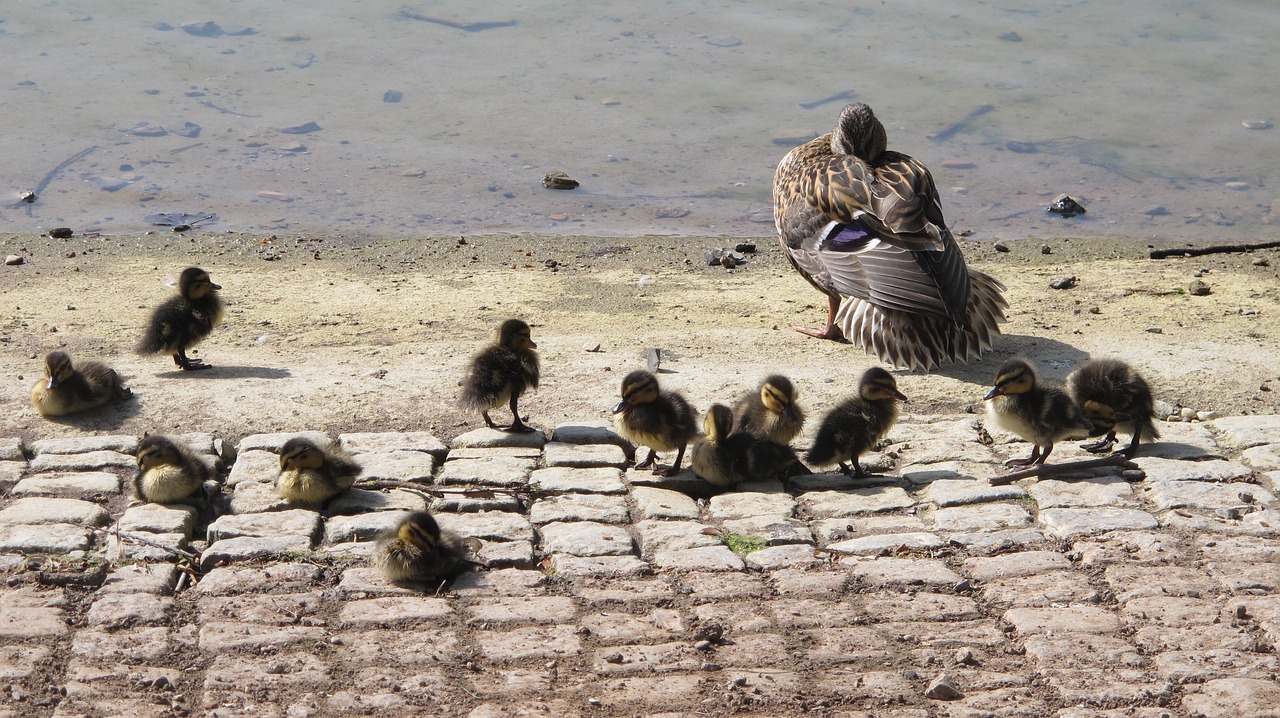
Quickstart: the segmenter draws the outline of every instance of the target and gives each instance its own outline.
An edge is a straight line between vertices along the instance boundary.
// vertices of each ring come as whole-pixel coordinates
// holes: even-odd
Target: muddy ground
[[[457,387],[472,353],[490,341],[500,321],[515,315],[531,322],[543,365],[543,383],[521,406],[533,425],[548,429],[562,422],[606,417],[625,372],[645,365],[648,348],[662,349],[662,384],[685,392],[700,410],[750,389],[767,373],[784,372],[797,381],[803,405],[816,416],[849,392],[872,359],[850,345],[814,340],[790,329],[822,320],[826,301],[789,267],[772,238],[756,239],[759,251],[735,271],[705,265],[703,250],[740,241],[720,238],[635,237],[628,240],[527,235],[380,241],[348,236],[265,236],[197,231],[184,236],[168,232],[58,240],[32,235],[0,235],[0,255],[18,255],[23,263],[0,269],[0,435],[32,439],[79,434],[206,431],[232,441],[251,433],[313,429],[333,432],[427,430],[447,440],[482,423],[456,407]],[[1012,355],[1028,355],[1048,377],[1060,379],[1086,356],[1115,355],[1138,365],[1169,404],[1225,414],[1275,413],[1280,405],[1280,298],[1276,251],[1151,261],[1146,242],[1131,239],[1048,240],[1007,241],[1008,252],[998,252],[991,242],[964,242],[969,262],[1006,282],[1012,312],[993,353],[972,364],[949,366],[933,373],[898,372],[900,387],[911,399],[908,414],[956,413],[977,408],[998,364]],[[176,291],[167,285],[188,265],[202,265],[223,288],[226,320],[198,350],[213,371],[180,373],[168,357],[133,354],[151,308]],[[60,420],[42,419],[29,404],[30,387],[41,377],[43,354],[55,349],[116,367],[135,392],[134,400],[100,413]],[[1211,293],[1196,297],[1185,290],[1198,273]],[[1072,289],[1050,289],[1050,281],[1070,275],[1079,280]]]

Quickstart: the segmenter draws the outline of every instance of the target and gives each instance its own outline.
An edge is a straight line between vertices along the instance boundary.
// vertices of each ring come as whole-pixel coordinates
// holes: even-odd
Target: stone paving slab
[[[370,452],[362,453],[354,457],[361,466],[360,480],[395,480],[419,483],[430,483],[436,468],[436,460],[431,453],[412,450],[395,450],[384,452]]]
[[[510,432],[482,427],[455,437],[451,443],[451,449],[476,448],[528,448],[541,449],[547,442],[547,436],[542,431],[518,432]]]
[[[101,526],[110,522],[110,514],[104,507],[93,502],[76,499],[60,498],[19,498],[0,510],[0,524],[46,524],[53,523],[76,524],[86,526]]]
[[[36,474],[21,480],[11,489],[11,495],[47,495],[70,496],[120,494],[121,490],[121,479],[118,475],[106,472],[81,472],[61,474]]]
[[[325,446],[331,443],[331,437],[326,433],[318,431],[303,431],[301,432],[282,432],[253,434],[242,438],[237,446],[237,463],[246,452],[256,450],[266,451],[278,455],[285,443],[294,438],[304,438],[320,446]]]
[[[618,524],[627,522],[630,516],[624,497],[617,496],[585,494],[555,496],[535,501],[529,510],[529,519],[533,524],[538,525],[554,522],[585,521]]]
[[[448,453],[447,445],[429,432],[359,432],[339,434],[338,439],[341,448],[353,454],[374,453],[388,453],[398,451],[424,452],[430,454],[438,461],[444,461]]]
[[[626,467],[630,462],[626,453],[621,447],[608,444],[582,444],[552,441],[543,447],[545,467],[590,468],[609,467],[621,469]]]
[[[44,454],[77,454],[102,451],[117,452],[131,455],[135,454],[139,441],[138,437],[129,435],[106,435],[102,436],[88,436],[38,440],[31,443],[29,447],[32,453],[37,456]]]
[[[623,473],[620,469],[607,467],[578,469],[563,467],[537,469],[530,474],[529,481],[530,485],[541,490],[554,493],[603,494],[621,495],[627,493],[627,488],[623,480]]]
[[[875,487],[845,491],[818,491],[801,494],[798,498],[798,503],[812,516],[822,518],[842,517],[910,508],[917,502],[901,487]]]
[[[109,450],[98,450],[71,454],[44,453],[36,456],[28,463],[28,469],[31,473],[52,472],[83,472],[107,469],[136,470],[136,460],[133,455]]]
[[[11,437],[0,437],[0,462],[19,462],[25,464],[27,459],[24,442],[19,438]]]

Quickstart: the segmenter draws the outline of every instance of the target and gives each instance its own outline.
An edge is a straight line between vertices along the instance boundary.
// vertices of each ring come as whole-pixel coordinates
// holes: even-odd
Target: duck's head
[[[147,470],[158,466],[177,465],[181,463],[181,457],[178,447],[167,437],[156,435],[144,436],[138,446],[135,455],[136,461],[140,469]]]
[[[220,285],[214,284],[206,271],[197,267],[191,267],[184,270],[180,276],[178,285],[180,296],[190,300],[200,299],[222,288]]]
[[[417,511],[409,514],[402,522],[397,529],[397,538],[426,552],[433,551],[438,546],[440,537],[440,529],[434,517],[426,511]]]
[[[985,401],[999,396],[1026,393],[1034,389],[1036,382],[1036,376],[1033,367],[1025,360],[1019,358],[1010,360],[1000,367],[997,372],[993,388],[984,397]]]
[[[628,374],[622,382],[620,392],[622,400],[611,409],[613,414],[621,413],[631,406],[639,404],[651,403],[657,399],[659,395],[658,379],[651,373],[644,370],[637,370]]]
[[[909,401],[897,388],[895,378],[887,371],[879,367],[872,367],[865,372],[860,380],[859,389],[860,396],[865,400],[870,401],[894,400]]]
[[[46,387],[50,390],[56,389],[60,383],[68,380],[75,373],[71,359],[67,353],[60,351],[49,352],[45,359],[45,375],[47,380]]]
[[[1081,407],[1085,416],[1093,425],[1095,431],[1106,432],[1113,430],[1118,423],[1131,419],[1129,415],[1118,412],[1110,405],[1094,400],[1086,400]]]
[[[502,324],[499,330],[498,344],[505,348],[515,350],[530,350],[537,349],[537,345],[531,340],[531,330],[528,324],[518,319],[509,319]]]
[[[852,103],[843,108],[839,121],[831,137],[832,151],[837,154],[852,155],[867,162],[876,162],[887,147],[887,134],[882,124],[875,116],[871,108],[864,103]]]
[[[324,464],[325,454],[316,444],[309,440],[301,437],[296,437],[287,441],[281,449],[280,460],[281,470],[317,469]]]
[[[723,440],[731,432],[733,420],[732,412],[730,408],[721,404],[714,404],[708,410],[704,418],[704,431],[709,441],[716,443]]]
[[[760,386],[760,398],[765,407],[771,412],[784,415],[790,420],[795,421],[797,417],[795,406],[796,396],[796,391],[792,383],[787,377],[780,375],[773,375],[766,378]]]

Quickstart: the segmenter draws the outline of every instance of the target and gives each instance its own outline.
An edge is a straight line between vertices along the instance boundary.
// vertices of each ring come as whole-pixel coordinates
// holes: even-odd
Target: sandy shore
[[[232,441],[250,433],[318,428],[339,431],[429,430],[446,440],[481,423],[456,407],[457,386],[470,355],[490,340],[499,321],[517,315],[532,323],[545,371],[542,388],[522,403],[531,423],[542,428],[607,413],[625,371],[644,366],[648,348],[661,348],[664,385],[684,391],[700,410],[750,389],[767,373],[783,372],[795,379],[808,412],[818,414],[849,392],[871,359],[851,346],[811,339],[789,329],[822,320],[826,301],[787,266],[772,237],[755,240],[760,251],[735,271],[706,266],[702,251],[734,240],[644,236],[631,239],[533,236],[445,237],[382,242],[350,237],[278,236],[207,233],[185,236],[166,233],[57,240],[33,235],[0,235],[0,255],[20,255],[23,264],[0,268],[4,322],[0,329],[0,434],[33,439],[86,433],[206,431]],[[1112,355],[1129,360],[1150,377],[1159,398],[1173,405],[1227,414],[1276,413],[1280,316],[1275,251],[1150,261],[1146,244],[1131,240],[1052,240],[1045,255],[1040,240],[1025,238],[999,253],[991,243],[965,243],[967,259],[1007,283],[1012,314],[993,352],[979,361],[930,373],[898,372],[901,389],[912,399],[908,412],[924,415],[967,411],[977,405],[998,363],[1013,355],[1028,355],[1049,378],[1060,378],[1087,356]],[[203,266],[222,287],[228,309],[225,322],[198,350],[215,370],[184,375],[165,357],[139,357],[132,352],[151,308],[175,291],[165,284],[189,264]],[[41,418],[27,402],[45,353],[55,349],[106,362],[123,374],[137,398],[102,414],[56,421]],[[1185,290],[1198,273],[1212,293],[1195,297]],[[1073,289],[1051,290],[1052,279],[1077,276]]]

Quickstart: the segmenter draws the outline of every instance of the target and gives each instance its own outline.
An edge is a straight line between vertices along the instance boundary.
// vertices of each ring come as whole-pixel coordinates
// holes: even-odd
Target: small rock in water
[[[214,21],[185,23],[180,26],[183,31],[191,35],[201,37],[217,37],[224,34],[224,30]]]
[[[185,120],[183,123],[175,127],[169,128],[169,131],[180,136],[190,138],[196,138],[200,135],[202,128],[197,124]]]
[[[1145,209],[1140,213],[1150,216],[1163,216],[1171,214],[1163,205],[1154,205]]]
[[[993,243],[994,249],[998,252],[1002,253],[1006,253],[1010,252],[1010,247],[1003,241],[997,241]]]
[[[546,188],[558,190],[571,190],[579,187],[579,182],[569,177],[565,172],[559,170],[545,174],[542,182]]]
[[[1021,42],[1023,38],[1015,31],[1009,31],[998,36],[1000,40],[1010,42]]]
[[[937,700],[944,700],[948,701],[963,698],[963,692],[962,694],[947,675],[943,674],[933,680],[925,692],[925,696],[930,699]]]
[[[279,131],[286,134],[306,134],[323,130],[316,122],[312,121],[299,125],[282,128]]]
[[[1209,286],[1201,280],[1196,279],[1187,284],[1187,292],[1194,296],[1206,296],[1210,294],[1211,290]]]
[[[396,90],[389,90],[385,92],[384,91],[383,102],[392,104],[401,102],[404,93]]]
[[[1263,130],[1273,128],[1273,123],[1266,120],[1259,120],[1256,119],[1252,120],[1246,120],[1241,123],[1246,129],[1255,130]]]
[[[1061,290],[1074,288],[1078,282],[1078,278],[1074,276],[1067,277],[1060,277],[1053,280],[1049,283],[1051,288]]]
[[[58,227],[50,230],[48,234],[51,238],[62,239],[73,237],[73,230],[68,227]]]
[[[1061,194],[1055,198],[1046,211],[1058,214],[1065,218],[1087,213],[1085,209],[1078,201],[1066,194]]]

